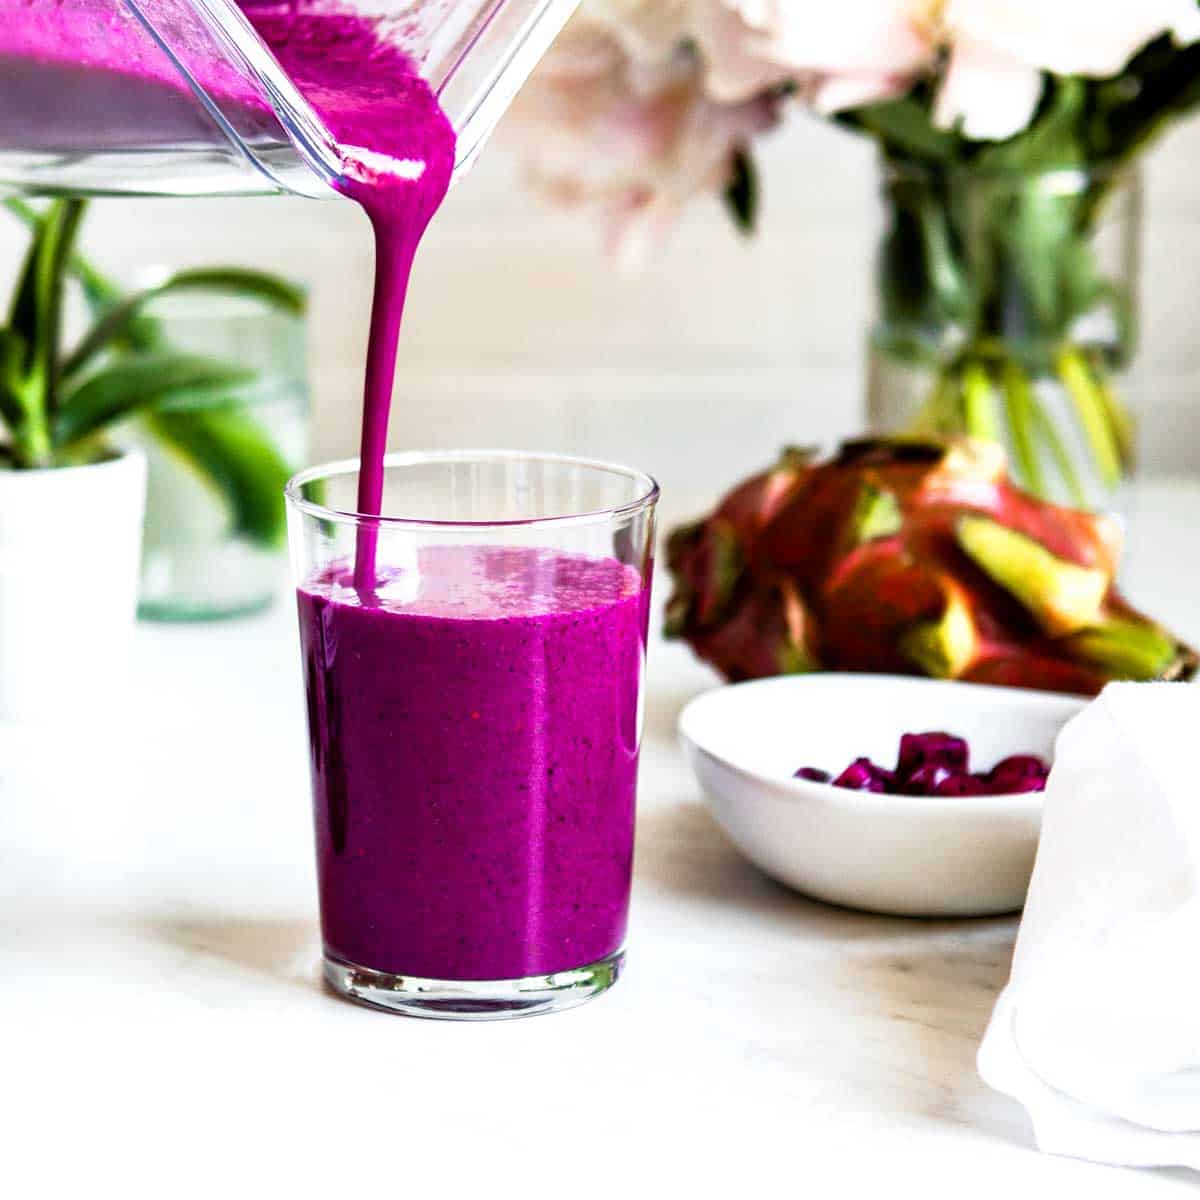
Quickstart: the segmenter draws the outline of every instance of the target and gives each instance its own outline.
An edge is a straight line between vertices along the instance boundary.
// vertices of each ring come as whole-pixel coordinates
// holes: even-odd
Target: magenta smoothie
[[[580,967],[610,955],[623,946],[633,850],[639,680],[644,649],[646,608],[638,573],[616,562],[533,549],[482,548],[424,549],[414,572],[380,584],[376,599],[364,607],[347,577],[316,579],[298,595],[309,711],[323,933],[327,952],[341,960],[396,974],[455,980],[515,979]]]

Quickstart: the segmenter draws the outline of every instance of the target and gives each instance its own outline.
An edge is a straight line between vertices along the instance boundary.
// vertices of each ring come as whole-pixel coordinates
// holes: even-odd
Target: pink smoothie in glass
[[[381,581],[371,604],[361,604],[348,572],[332,573],[300,590],[299,605],[308,695],[323,933],[327,952],[340,960],[395,974],[447,980],[501,980],[541,975],[589,964],[622,948],[632,865],[639,724],[638,699],[648,612],[638,573],[616,561],[527,548],[434,548],[421,550],[415,569]]]

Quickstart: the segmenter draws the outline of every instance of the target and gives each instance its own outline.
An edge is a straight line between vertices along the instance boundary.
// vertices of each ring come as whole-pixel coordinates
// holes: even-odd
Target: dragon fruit
[[[1042,759],[1032,755],[1013,755],[996,764],[988,774],[987,779],[991,791],[997,794],[1020,793],[1043,790],[1049,774],[1049,767]]]
[[[995,792],[986,775],[963,773],[950,774],[938,783],[934,794],[941,796],[977,796],[991,794]],[[1041,790],[1041,788],[1032,788],[1029,790]]]
[[[971,774],[970,769],[970,749],[966,740],[944,731],[902,734],[895,770],[884,768],[867,757],[858,757],[835,778],[823,769],[805,766],[793,773],[795,778],[850,790],[914,796],[967,796],[1012,794],[1044,791],[1051,766],[1038,756],[1029,754],[1012,755],[998,762],[989,772]]]
[[[1011,484],[1003,449],[991,442],[962,438],[901,437],[848,441],[831,461],[819,462],[808,452],[788,449],[774,468],[735,487],[708,518],[672,532],[666,558],[676,586],[667,608],[666,634],[685,641],[730,680],[818,670],[915,674],[1091,695],[1113,679],[1189,679],[1197,669],[1196,652],[1123,601],[1113,584],[1120,553],[1120,532],[1109,518],[1040,501]]]
[[[802,767],[795,772],[794,777],[800,779],[810,782],[825,783],[831,782],[832,778],[830,773],[821,769],[812,767]]]
[[[896,782],[894,773],[879,766],[866,757],[860,757],[843,770],[832,782],[835,787],[883,794],[893,790]]]
[[[967,772],[969,764],[969,748],[965,739],[940,731],[923,733],[907,733],[901,736],[896,770],[900,776],[909,777],[922,768],[940,768],[956,773]]]

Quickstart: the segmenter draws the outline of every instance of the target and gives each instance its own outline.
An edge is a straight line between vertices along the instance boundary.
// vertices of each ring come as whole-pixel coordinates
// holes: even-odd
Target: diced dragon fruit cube
[[[931,796],[939,794],[939,789],[943,783],[959,774],[943,765],[936,763],[924,763],[906,776],[898,776],[899,783],[898,790],[901,794],[917,796]]]
[[[818,783],[827,783],[831,781],[832,777],[830,773],[815,767],[801,767],[792,777]]]
[[[895,777],[893,773],[879,766],[866,757],[860,757],[848,766],[833,782],[833,786],[875,793],[883,793],[891,791],[895,784]]]
[[[993,790],[987,775],[960,772],[948,775],[937,786],[934,794],[941,796],[976,796],[989,794]]]
[[[969,747],[964,739],[939,730],[922,733],[906,733],[901,738],[896,773],[903,780],[910,778],[923,767],[940,767],[952,772],[966,772],[969,768]]]
[[[1004,759],[993,767],[988,776],[990,787],[994,794],[1011,794],[1044,791],[1050,768],[1046,762],[1035,755],[1015,755]]]

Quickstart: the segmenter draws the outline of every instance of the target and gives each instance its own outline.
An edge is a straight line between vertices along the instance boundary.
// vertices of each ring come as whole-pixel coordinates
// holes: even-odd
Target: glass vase
[[[218,396],[204,394],[145,413],[125,427],[126,438],[144,449],[148,464],[147,499],[138,615],[149,620],[182,621],[218,619],[262,610],[276,598],[287,576],[283,486],[306,457],[308,401],[304,320],[245,297],[181,294],[156,302],[149,311],[165,341],[172,349],[214,358],[246,368],[247,379]]]
[[[869,339],[868,408],[871,425],[879,431],[964,433],[1000,441],[1007,448],[1013,477],[1034,494],[1078,507],[1110,509],[1135,463],[1136,427],[1121,386],[1135,351],[1141,192],[1137,170],[1097,166],[1024,172],[994,172],[966,165],[941,170],[907,162],[886,161],[883,170],[884,231],[877,258],[877,318]]]

